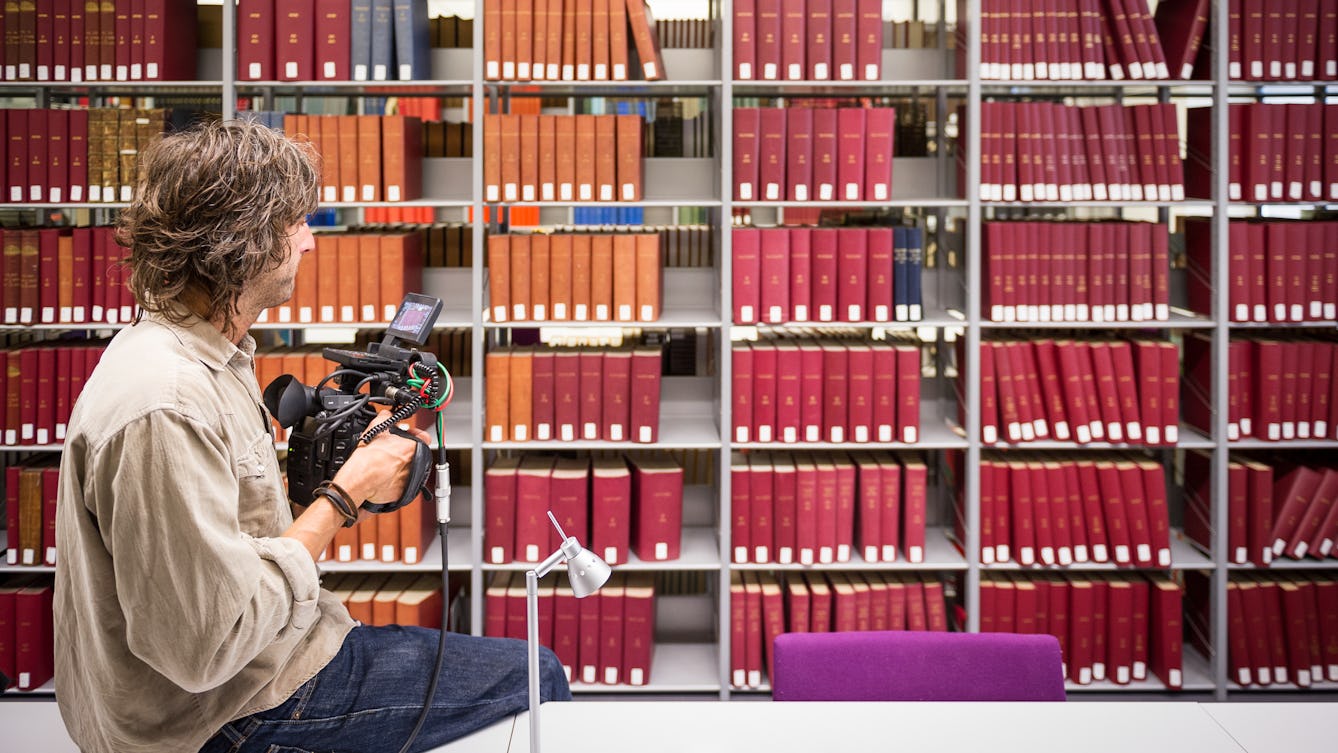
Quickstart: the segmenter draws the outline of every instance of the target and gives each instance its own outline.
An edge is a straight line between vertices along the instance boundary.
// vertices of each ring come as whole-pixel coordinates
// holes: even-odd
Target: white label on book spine
[[[247,78],[251,80],[258,80],[262,78],[262,67],[260,63],[254,62],[249,64],[247,71]],[[364,80],[366,76],[364,67],[362,77]]]
[[[745,323],[756,321],[752,305],[742,305],[740,308],[740,320]]]
[[[599,428],[597,424],[593,422],[586,422],[583,426],[583,437],[588,440],[598,439]]]
[[[829,547],[819,547],[818,552],[818,562],[825,564],[829,564],[835,561],[833,548]]]

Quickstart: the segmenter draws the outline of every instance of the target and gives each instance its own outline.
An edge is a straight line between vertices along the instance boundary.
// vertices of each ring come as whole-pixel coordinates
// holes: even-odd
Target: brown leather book
[[[486,80],[497,80],[501,79],[502,33],[502,12],[500,0],[490,0],[484,3],[483,16],[484,36],[483,40],[484,68],[484,76]]]
[[[625,201],[640,201],[643,197],[643,182],[642,159],[643,146],[641,117],[637,115],[615,115],[616,144],[616,200]]]
[[[520,115],[505,114],[497,116],[501,120],[500,141],[502,201],[512,202],[520,200],[521,161]]]
[[[573,301],[572,292],[572,268],[573,236],[566,234],[557,234],[550,237],[549,274],[549,287],[550,319],[557,321],[568,321],[572,316]]]
[[[357,170],[358,202],[383,201],[382,161],[381,117],[372,115],[351,116],[355,121],[358,166]]]
[[[358,321],[359,295],[359,283],[357,275],[361,252],[362,238],[368,238],[371,243],[376,243],[376,236],[363,236],[346,234],[339,236],[337,247],[338,266],[340,273],[335,281],[336,291],[336,321],[346,323]]]
[[[627,80],[629,73],[629,46],[626,4],[618,0],[609,0],[609,71],[611,79],[617,81]]]
[[[530,305],[531,270],[531,236],[524,234],[511,235],[510,250],[510,270],[511,290],[510,294],[512,319],[516,321],[524,321],[531,318]]]
[[[547,321],[550,315],[550,260],[551,252],[550,235],[538,233],[530,236],[530,279],[530,305],[532,318],[537,321]]]
[[[557,197],[557,172],[556,115],[539,115],[538,120],[538,154],[537,159],[538,181],[538,201],[555,201]]]
[[[593,320],[592,303],[592,236],[585,234],[577,234],[572,236],[571,284],[572,288],[572,319],[576,321],[589,321]]]
[[[492,321],[501,323],[509,321],[511,304],[510,289],[511,284],[510,265],[510,244],[511,236],[504,234],[491,234],[487,238],[488,291],[489,295],[489,309]]]
[[[638,268],[637,236],[621,233],[612,236],[613,245],[612,266],[613,273],[612,286],[612,318],[618,321],[636,321]]]
[[[618,200],[617,186],[619,182],[617,173],[620,160],[620,152],[621,146],[616,139],[617,132],[615,127],[617,115],[594,115],[595,134],[595,145],[617,145],[612,148],[606,147],[601,149],[597,148],[595,154],[595,199],[604,203]]]
[[[519,155],[525,156],[518,160],[520,201],[531,202],[538,200],[540,160],[535,158],[539,155],[539,116],[535,114],[520,114],[519,119]]]
[[[626,6],[628,22],[640,61],[642,73],[645,80],[664,80],[665,76],[658,37],[651,12],[645,0],[626,0]]]
[[[380,272],[381,284],[380,300],[383,307],[383,321],[392,321],[406,293],[422,291],[423,249],[422,234],[414,232],[397,234],[392,233],[380,236],[381,268]]]
[[[400,593],[395,605],[395,624],[415,626],[437,629],[442,627],[442,618],[443,594],[439,576],[430,573],[421,575]]]
[[[357,288],[355,312],[355,320],[362,322],[374,322],[383,321],[383,314],[388,305],[397,308],[400,301],[381,301],[381,266],[380,239],[373,235],[359,235],[357,246]]]
[[[511,423],[508,409],[510,397],[510,352],[506,350],[492,350],[485,355],[485,423],[486,427],[485,440],[491,442],[503,442],[509,440]]]
[[[569,116],[574,119],[575,169],[576,201],[595,201],[597,196],[596,189],[597,173],[596,160],[599,152],[596,131],[596,121],[599,116],[590,115]]]
[[[510,438],[514,441],[523,442],[532,440],[532,424],[533,384],[532,380],[533,358],[533,350],[529,348],[516,348],[512,350],[509,362],[508,401],[508,411],[510,431]]]
[[[492,202],[502,201],[501,140],[501,125],[503,116],[490,113],[484,115],[484,153],[483,157],[485,201]]]
[[[381,116],[381,126],[383,146],[382,163],[384,190],[384,200],[393,202],[413,200],[422,197],[423,131],[422,121],[418,117],[396,116]]]
[[[555,144],[555,178],[557,186],[557,199],[561,201],[572,201],[576,199],[576,121],[574,116],[554,116]]]
[[[338,150],[340,189],[340,201],[348,203],[359,201],[359,136],[357,116],[344,115],[335,117]],[[375,148],[379,150],[379,142]]]
[[[656,321],[660,318],[663,296],[660,238],[659,234],[649,233],[635,234],[635,317],[637,321],[646,322]]]

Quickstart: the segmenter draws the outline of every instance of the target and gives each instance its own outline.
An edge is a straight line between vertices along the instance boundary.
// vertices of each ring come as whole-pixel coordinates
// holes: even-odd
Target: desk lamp
[[[559,564],[566,562],[569,580],[576,598],[584,598],[598,591],[611,577],[611,567],[592,552],[582,546],[575,537],[568,537],[550,511],[548,516],[562,541],[557,550],[531,570],[526,571],[528,668],[529,691],[530,753],[540,753],[539,733],[540,693],[537,582]]]

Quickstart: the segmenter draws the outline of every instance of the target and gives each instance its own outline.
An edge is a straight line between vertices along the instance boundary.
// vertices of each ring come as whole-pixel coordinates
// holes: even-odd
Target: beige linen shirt
[[[354,623],[335,597],[319,588],[318,569],[300,542],[279,536],[292,522],[253,366],[254,342],[248,335],[238,348],[197,317],[177,326],[151,314],[114,337],[73,409],[62,458],[57,518],[59,550],[55,590],[56,697],[70,734],[83,751],[195,751],[227,721],[280,704],[331,660]]]

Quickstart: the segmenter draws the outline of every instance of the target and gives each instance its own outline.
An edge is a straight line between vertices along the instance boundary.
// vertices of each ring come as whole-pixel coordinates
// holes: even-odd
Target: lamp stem
[[[529,694],[530,753],[540,753],[540,722],[539,717],[541,701],[540,695],[539,656],[538,650],[539,644],[537,587],[538,576],[535,570],[526,571],[528,676]]]

